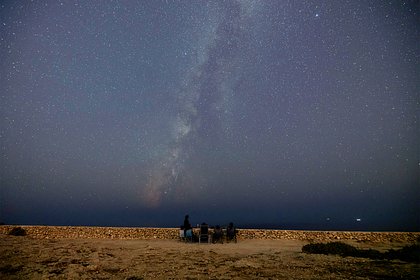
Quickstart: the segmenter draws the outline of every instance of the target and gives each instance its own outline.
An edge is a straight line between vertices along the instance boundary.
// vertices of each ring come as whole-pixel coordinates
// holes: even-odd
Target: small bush
[[[144,278],[140,276],[131,276],[127,278],[125,279],[127,280],[143,280]]]
[[[18,236],[26,236],[26,232],[25,229],[24,229],[20,227],[16,227],[12,229],[9,233],[9,235]]]
[[[403,261],[409,262],[420,263],[420,245],[418,244],[413,244],[415,245],[406,246],[398,250],[392,250],[392,249],[385,253],[384,254],[386,259],[399,259]]]
[[[376,250],[372,249],[367,249],[369,250],[358,250],[357,256],[356,254],[355,257],[360,257],[372,259],[383,259],[385,258],[384,254]]]
[[[334,254],[344,256],[348,256],[356,254],[358,250],[354,247],[350,245],[340,242],[332,242],[328,243],[322,243],[308,244],[304,246],[303,245],[302,252],[306,253],[317,254]]]
[[[418,244],[403,247],[402,249],[396,250],[392,249],[384,253],[378,251],[373,249],[364,250],[356,248],[350,245],[340,242],[332,242],[328,243],[317,243],[304,245],[302,248],[302,252],[312,254],[323,254],[327,255],[330,254],[339,255],[345,257],[347,256],[358,257],[373,259],[386,259],[390,260],[397,259],[408,262],[420,263],[420,245]]]
[[[24,265],[5,265],[7,266],[0,267],[0,273],[9,274],[14,274],[22,270],[23,266]]]

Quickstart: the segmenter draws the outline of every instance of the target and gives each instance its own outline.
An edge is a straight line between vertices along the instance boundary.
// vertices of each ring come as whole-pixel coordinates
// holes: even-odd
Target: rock
[[[138,228],[134,227],[130,228],[102,227],[82,227],[60,226],[20,226],[27,234],[34,238],[47,239],[70,238],[118,239],[179,239],[179,228]],[[380,242],[415,242],[420,239],[420,232],[349,232],[339,231],[335,232],[319,231],[276,230],[252,229],[238,229],[237,236],[238,240],[249,239],[276,240],[280,239],[299,240],[311,240],[315,242],[331,241],[336,240],[355,240],[361,242],[365,241]],[[17,226],[0,225],[0,234],[7,234]]]

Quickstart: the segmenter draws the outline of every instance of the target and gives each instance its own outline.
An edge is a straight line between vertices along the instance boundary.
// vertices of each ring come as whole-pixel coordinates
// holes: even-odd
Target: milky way
[[[158,206],[163,196],[170,195],[172,191],[178,199],[182,199],[188,193],[194,193],[194,187],[182,179],[185,174],[185,161],[192,152],[189,147],[193,145],[192,141],[199,141],[211,137],[220,132],[222,118],[226,105],[226,100],[231,93],[233,84],[232,82],[239,73],[240,64],[238,57],[242,45],[246,44],[246,35],[251,36],[247,22],[252,15],[252,11],[255,7],[256,3],[241,1],[232,1],[223,4],[216,10],[221,14],[214,14],[216,18],[209,18],[210,30],[206,36],[211,39],[204,42],[204,45],[197,47],[200,52],[196,59],[195,63],[185,75],[185,82],[177,93],[178,97],[178,111],[173,126],[173,137],[166,156],[157,162],[157,166],[151,170],[148,183],[144,191],[144,202],[154,207]]]

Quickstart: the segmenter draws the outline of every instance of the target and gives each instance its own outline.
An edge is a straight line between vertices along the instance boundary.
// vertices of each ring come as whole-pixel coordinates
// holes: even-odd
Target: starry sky
[[[218,1],[55,1],[16,1],[0,2],[0,222],[12,224],[138,226],[179,226],[188,212],[192,224],[204,222],[224,225],[231,221],[242,226],[315,229],[420,230],[420,151],[419,146],[420,32],[419,1],[298,1],[294,0],[264,1],[240,0]]]

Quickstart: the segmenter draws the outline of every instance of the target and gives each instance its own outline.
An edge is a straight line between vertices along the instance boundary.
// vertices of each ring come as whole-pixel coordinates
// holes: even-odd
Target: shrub
[[[127,278],[125,279],[127,280],[143,280],[144,278],[140,276],[131,276]]]
[[[356,254],[358,250],[354,247],[350,245],[340,242],[332,242],[328,243],[322,243],[308,244],[304,246],[303,245],[302,252],[306,253],[317,254],[334,254],[344,256],[348,256]]]
[[[420,263],[420,245],[418,244],[413,244],[415,245],[406,246],[398,250],[392,250],[392,249],[385,253],[384,254],[386,259],[399,259],[408,262]]]
[[[304,245],[302,248],[302,252],[312,254],[326,254],[324,255],[332,254],[339,255],[345,257],[347,256],[358,257],[373,259],[386,259],[390,260],[397,259],[408,262],[420,263],[420,245],[418,244],[406,246],[398,250],[394,250],[392,249],[384,253],[378,251],[373,249],[364,250],[356,248],[350,245],[340,242],[332,242],[328,243],[317,243]]]
[[[16,227],[12,229],[9,233],[9,235],[18,236],[25,236],[26,234],[26,233],[25,229],[24,229],[20,227]]]

